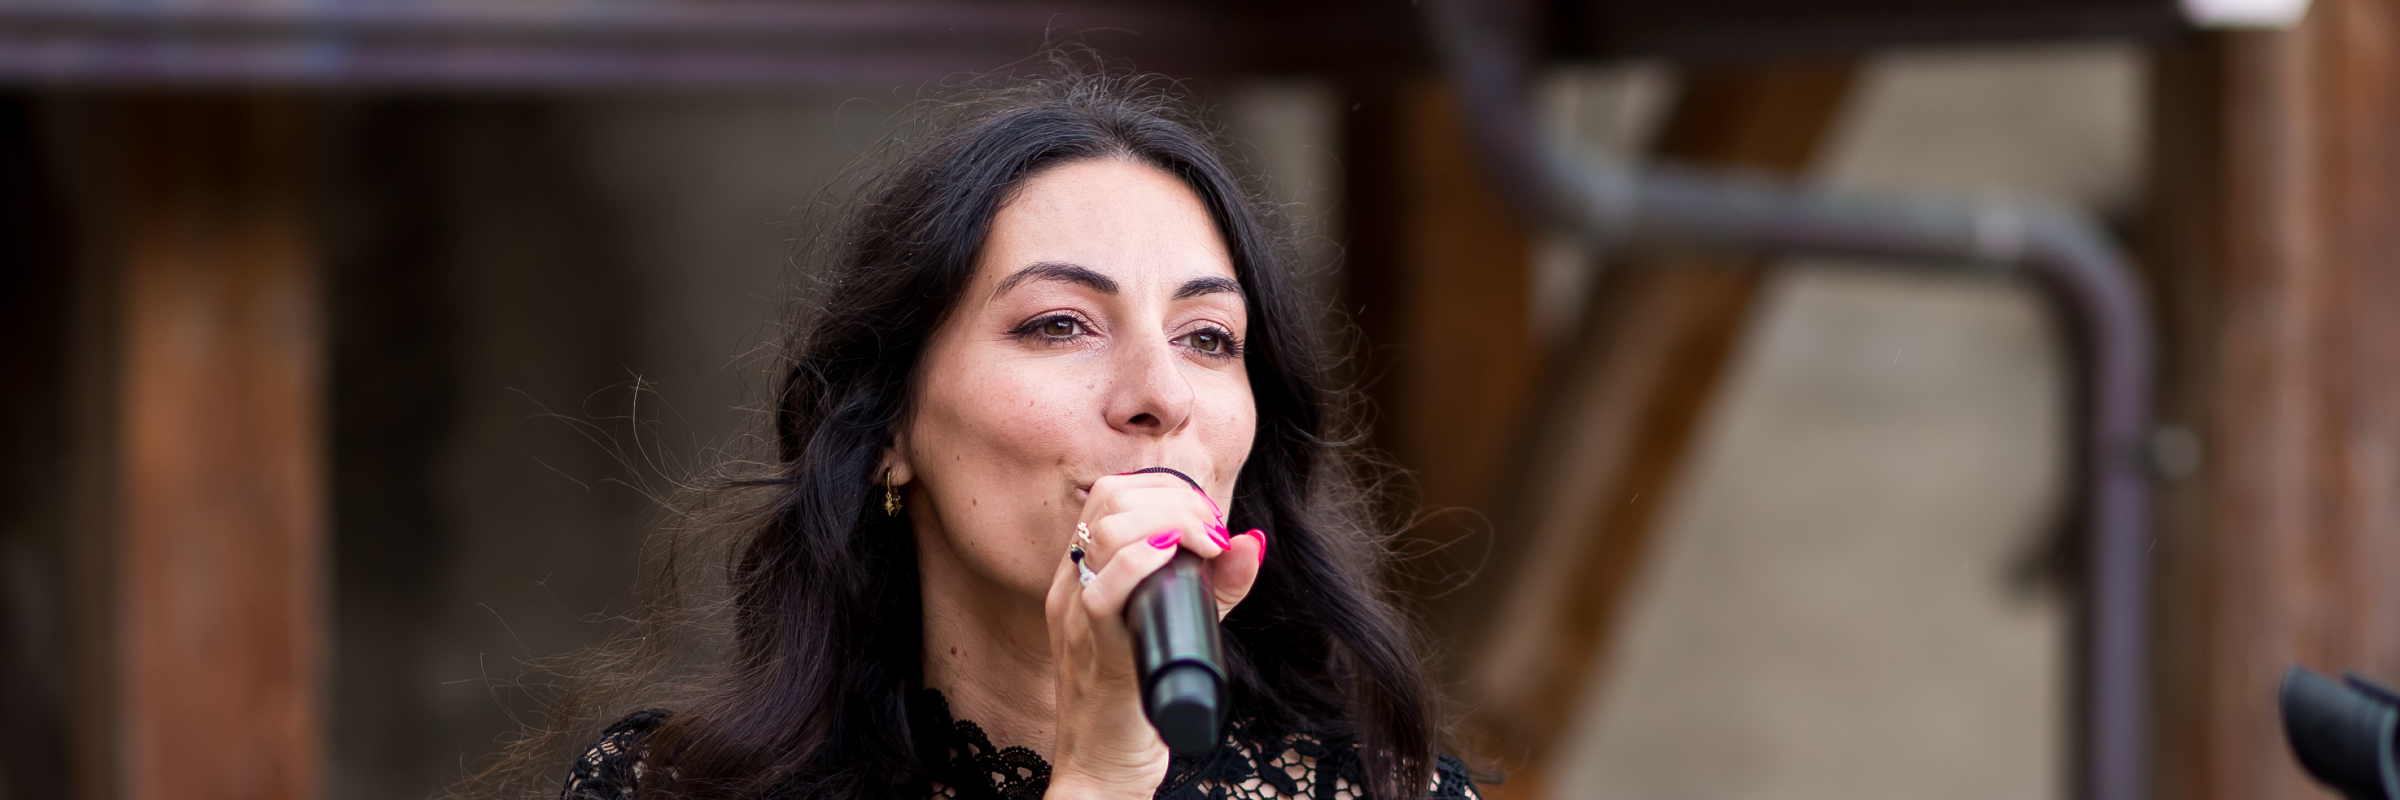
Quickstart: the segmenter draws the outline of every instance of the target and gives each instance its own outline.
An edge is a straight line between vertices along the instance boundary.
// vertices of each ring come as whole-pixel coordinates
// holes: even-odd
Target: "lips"
[[[1097,479],[1090,480],[1077,480],[1072,483],[1077,500],[1088,500],[1091,489]],[[1110,473],[1109,476],[1127,475],[1134,471],[1144,467],[1134,467],[1123,471]]]

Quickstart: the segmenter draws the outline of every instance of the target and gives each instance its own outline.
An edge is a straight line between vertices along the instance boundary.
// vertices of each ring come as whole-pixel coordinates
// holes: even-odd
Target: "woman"
[[[1140,81],[1074,77],[1027,82],[950,110],[861,195],[790,344],[776,399],[771,474],[718,488],[740,540],[730,573],[731,638],[726,675],[673,712],[641,712],[616,723],[573,767],[564,796],[1109,798],[1310,796],[1401,800],[1474,794],[1458,762],[1438,755],[1432,691],[1401,617],[1378,596],[1373,571],[1381,547],[1366,527],[1333,436],[1324,360],[1276,239],[1200,129],[1161,91]],[[1123,608],[1134,585],[1181,549],[1206,558],[1223,627],[1233,702],[1225,745],[1198,759],[1173,758],[1142,715]]]

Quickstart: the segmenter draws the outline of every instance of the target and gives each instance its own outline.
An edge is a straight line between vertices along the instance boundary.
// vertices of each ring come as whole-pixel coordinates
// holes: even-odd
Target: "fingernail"
[[[1166,549],[1174,547],[1180,540],[1183,532],[1179,529],[1170,529],[1153,535],[1146,542],[1155,549]]]
[[[1193,489],[1203,497],[1204,501],[1210,505],[1212,512],[1220,522],[1223,520],[1223,514],[1220,508],[1208,494],[1208,493],[1195,486]]]
[[[1267,547],[1267,535],[1260,529],[1251,529],[1243,535],[1254,536],[1259,541],[1258,562],[1263,563]]]
[[[1208,531],[1211,541],[1221,548],[1229,546],[1230,542],[1228,530],[1223,525],[1211,525]]]

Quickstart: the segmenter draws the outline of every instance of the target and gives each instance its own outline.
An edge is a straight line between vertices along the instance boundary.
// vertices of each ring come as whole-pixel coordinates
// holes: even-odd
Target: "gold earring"
[[[892,479],[893,471],[891,467],[887,466],[883,507],[888,516],[895,516],[901,507],[901,502]]]

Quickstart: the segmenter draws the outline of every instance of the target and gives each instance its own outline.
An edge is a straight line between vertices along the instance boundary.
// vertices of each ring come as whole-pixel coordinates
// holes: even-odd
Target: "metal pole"
[[[1520,52],[1522,4],[1425,0],[1426,22],[1464,103],[1471,138],[1503,192],[1528,216],[1604,243],[1701,247],[1771,254],[1856,256],[1953,266],[2018,269],[2035,279],[2071,326],[2080,361],[2079,500],[2089,551],[2082,649],[2085,695],[2077,726],[2084,751],[2076,786],[2084,800],[2146,800],[2148,792],[2149,485],[2142,449],[2148,435],[2156,357],[2151,309],[2140,279],[2101,228],[2087,217],[2064,209],[1929,197],[1843,195],[1760,179],[1662,167],[1639,168],[1573,150],[1539,131],[1525,95],[1527,60]]]

